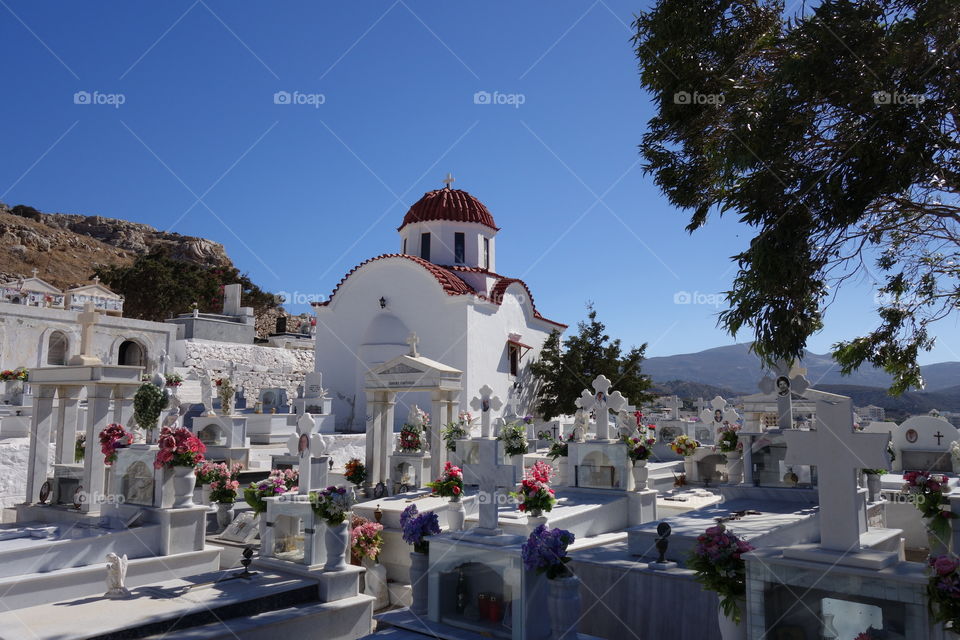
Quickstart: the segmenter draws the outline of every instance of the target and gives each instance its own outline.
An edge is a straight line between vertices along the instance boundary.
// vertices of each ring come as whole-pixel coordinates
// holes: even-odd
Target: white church
[[[367,425],[365,375],[370,369],[410,351],[409,336],[415,333],[419,341],[416,348],[422,356],[462,372],[459,406],[463,411],[486,384],[505,402],[512,393],[518,395],[517,413],[531,410],[533,387],[529,369],[552,330],[564,331],[567,325],[545,318],[537,311],[532,294],[524,281],[496,273],[496,246],[499,229],[486,206],[466,191],[451,188],[452,178],[448,175],[445,188],[428,192],[408,210],[399,228],[399,252],[380,255],[360,263],[345,275],[326,302],[314,304],[317,319],[315,367],[333,399],[338,429],[363,432]],[[429,411],[432,403],[427,392],[398,394],[394,426],[402,425],[413,403]]]

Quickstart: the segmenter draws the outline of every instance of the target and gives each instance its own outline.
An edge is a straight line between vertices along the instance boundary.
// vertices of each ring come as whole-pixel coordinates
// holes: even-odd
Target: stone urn
[[[647,489],[647,484],[649,475],[648,460],[636,460],[633,464],[632,473],[634,481],[634,491],[641,491]]]
[[[881,478],[880,474],[874,473],[865,473],[866,486],[868,490],[868,500],[871,502],[875,502],[879,499],[881,487]]]
[[[747,627],[742,616],[739,623],[735,622],[730,618],[725,615],[722,606],[718,605],[718,620],[720,633],[722,640],[747,640]],[[745,615],[745,600],[739,600],[738,605],[741,612],[741,616]]]
[[[451,498],[448,504],[447,517],[448,527],[450,531],[462,531],[464,527],[465,517],[465,509],[459,495]]]
[[[174,465],[171,470],[172,474],[173,499],[172,508],[185,508],[194,506],[193,497],[196,481],[194,467],[190,466]]]
[[[377,599],[374,605],[374,610],[379,610],[389,606],[389,593],[387,585],[387,579],[386,568],[378,562],[365,558],[362,565],[366,568],[365,579],[365,583],[363,593]]]
[[[324,566],[324,571],[338,571],[347,568],[346,553],[350,543],[350,536],[349,513],[347,519],[342,523],[335,525],[327,523],[324,535],[324,540],[326,548],[326,562]]]
[[[412,602],[410,608],[411,613],[418,615],[423,615],[427,613],[428,605],[428,582],[427,578],[429,562],[428,554],[414,551],[410,553],[411,562],[410,571],[410,581],[412,593]]]
[[[734,485],[742,483],[744,475],[742,451],[736,450],[736,451],[725,452],[728,481],[728,484]]]
[[[567,576],[549,580],[548,609],[550,620],[552,640],[577,640],[577,623],[581,615],[580,586],[580,579],[575,576]]]
[[[218,528],[218,532],[221,533],[225,531],[227,527],[231,524],[234,518],[234,502],[218,502],[216,506],[217,511],[216,513]]]
[[[527,524],[528,532],[531,533],[540,525],[546,525],[548,520],[547,516],[543,516],[541,511],[538,510],[538,515],[533,515],[533,511],[527,518]]]

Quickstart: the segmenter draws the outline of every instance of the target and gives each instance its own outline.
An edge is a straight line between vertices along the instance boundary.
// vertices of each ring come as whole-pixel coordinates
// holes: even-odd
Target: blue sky
[[[586,300],[592,301],[612,334],[628,344],[649,343],[648,356],[695,351],[734,342],[715,325],[720,302],[736,271],[730,259],[752,235],[733,218],[715,220],[692,237],[685,232],[686,215],[670,207],[641,169],[637,147],[653,108],[641,88],[629,40],[632,17],[645,3],[606,0],[552,3],[403,1],[258,3],[233,0],[173,0],[151,3],[0,0],[0,39],[6,48],[1,109],[0,200],[43,210],[121,218],[222,242],[235,263],[265,289],[299,294],[300,299],[326,296],[345,272],[368,257],[398,250],[396,228],[408,207],[452,171],[458,186],[482,199],[503,229],[498,239],[498,272],[528,281],[542,314],[572,324],[584,317]],[[870,282],[847,287],[829,311],[825,330],[810,341],[817,352],[872,325],[874,304]],[[923,362],[960,359],[956,318],[938,325],[939,345]],[[294,104],[275,104],[276,92],[287,92]],[[476,104],[476,92],[490,93],[490,103]]]

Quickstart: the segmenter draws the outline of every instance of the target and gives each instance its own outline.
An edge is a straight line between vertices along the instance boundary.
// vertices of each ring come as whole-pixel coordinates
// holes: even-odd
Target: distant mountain
[[[682,380],[672,380],[665,382],[657,382],[651,387],[650,392],[659,395],[666,396],[675,395],[686,400],[695,400],[698,398],[703,398],[709,400],[717,396],[728,398],[738,395],[736,392],[730,389],[707,384]]]
[[[649,358],[643,362],[643,372],[651,377],[655,384],[664,384],[668,381],[689,381],[728,389],[740,394],[757,393],[759,380],[763,377],[763,371],[758,357],[749,351],[749,342],[735,345],[714,348],[695,353]],[[881,369],[865,366],[850,376],[843,376],[831,356],[807,352],[801,364],[807,368],[807,378],[818,388],[830,385],[869,387],[884,389],[890,386],[891,377]],[[921,368],[926,384],[925,392],[933,392],[948,389],[960,384],[960,362],[945,362],[925,366]]]
[[[818,385],[817,389],[851,397],[855,406],[875,405],[886,408],[887,419],[899,422],[911,415],[925,414],[934,409],[955,412],[960,411],[960,385],[934,392],[907,392],[899,396],[889,396],[884,388],[865,387],[853,385]]]

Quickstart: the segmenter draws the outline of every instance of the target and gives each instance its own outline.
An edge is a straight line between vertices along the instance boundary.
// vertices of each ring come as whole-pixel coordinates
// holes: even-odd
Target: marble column
[[[742,457],[743,471],[743,476],[742,485],[750,486],[754,486],[754,476],[752,462],[752,436],[741,433],[739,437],[743,443],[743,453]]]
[[[56,386],[40,385],[34,385],[33,414],[30,444],[30,455],[28,469],[25,503],[30,504],[37,499],[40,488],[46,480],[50,464],[49,455],[49,447],[51,430],[55,416],[53,407],[56,390]]]
[[[367,421],[367,427],[365,439],[365,466],[368,471],[368,481],[371,485],[375,485],[379,481],[377,469],[375,467],[375,461],[376,441],[380,433],[381,414],[382,406],[377,400],[377,392],[366,391],[366,410],[369,417]]]
[[[446,393],[442,391],[433,391],[431,395],[432,402],[431,413],[430,447],[431,457],[430,466],[431,480],[436,479],[442,471],[446,457],[446,451],[441,433],[448,421],[444,416],[444,409],[446,405],[445,398]]]
[[[133,398],[140,387],[133,385],[117,385],[114,391],[114,405],[113,422],[126,426],[130,424],[134,412],[133,403]],[[161,421],[163,417],[161,414]]]
[[[56,424],[56,448],[55,461],[59,464],[72,464],[76,463],[75,456],[76,434],[78,429],[79,407],[80,396],[83,387],[79,385],[64,385],[57,387],[58,405]],[[97,451],[93,443],[89,443],[88,451]]]
[[[388,468],[390,451],[392,452],[393,438],[394,411],[396,394],[390,390],[381,393],[381,418],[377,432],[378,439],[376,443],[375,454],[375,464],[380,481],[387,482],[389,478],[389,472]]]
[[[94,383],[87,386],[87,411],[86,438],[87,442],[98,442],[99,434],[110,423],[111,415],[110,405],[113,394],[113,386]],[[104,493],[105,471],[106,465],[102,456],[92,452],[84,458],[84,471],[81,493],[86,497],[80,508],[80,512],[94,514],[99,513]]]

